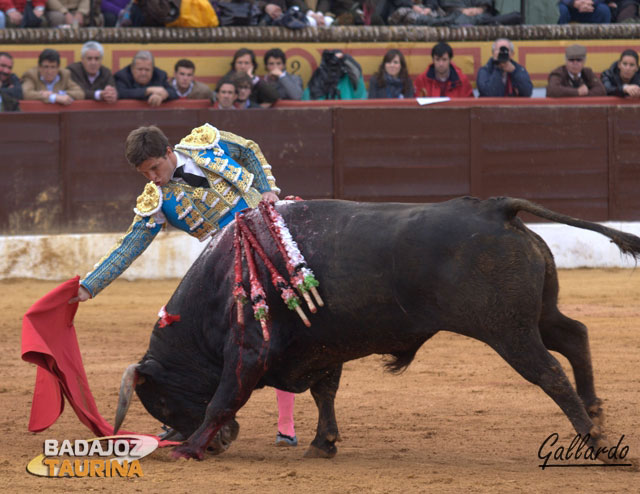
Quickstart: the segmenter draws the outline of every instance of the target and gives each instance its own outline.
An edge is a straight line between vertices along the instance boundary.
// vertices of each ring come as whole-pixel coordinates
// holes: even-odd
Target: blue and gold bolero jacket
[[[147,248],[166,222],[204,242],[233,219],[235,212],[248,207],[255,208],[260,201],[262,193],[272,191],[279,194],[271,169],[257,144],[234,134],[218,130],[208,123],[195,129],[174,148],[175,152],[188,156],[201,168],[210,184],[210,188],[193,187],[186,184],[170,181],[166,186],[158,187],[152,182],[148,183],[136,201],[135,216],[132,225],[113,247],[80,282],[94,297],[129,267],[132,262]]]

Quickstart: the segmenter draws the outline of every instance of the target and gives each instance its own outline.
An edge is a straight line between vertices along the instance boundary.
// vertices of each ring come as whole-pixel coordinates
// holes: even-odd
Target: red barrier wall
[[[0,234],[121,231],[127,227],[131,219],[134,201],[144,185],[144,178],[130,169],[123,156],[123,142],[130,130],[140,125],[158,124],[174,143],[204,121],[258,142],[269,160],[284,195],[293,194],[308,198],[339,198],[370,201],[439,201],[466,194],[482,197],[508,195],[528,198],[564,213],[593,220],[638,220],[640,216],[639,180],[640,160],[636,150],[640,135],[640,105],[612,98],[577,100],[547,100],[545,105],[502,99],[499,106],[487,106],[488,100],[458,101],[421,107],[411,99],[389,108],[384,100],[336,105],[333,101],[311,107],[245,111],[221,111],[196,103],[186,109],[175,103],[152,111],[139,102],[120,102],[109,111],[91,111],[98,103],[86,102],[83,111],[70,111],[3,114],[0,120],[0,145],[3,152],[0,209]]]

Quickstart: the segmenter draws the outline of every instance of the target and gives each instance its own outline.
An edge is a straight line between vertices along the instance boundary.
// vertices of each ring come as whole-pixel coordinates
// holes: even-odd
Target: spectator
[[[376,73],[371,77],[369,91],[368,95],[369,99],[386,98],[414,98],[414,87],[408,72],[406,61],[401,51],[394,49],[390,49],[385,55]]]
[[[38,60],[38,66],[28,70],[22,77],[22,87],[25,100],[39,100],[45,103],[55,103],[63,105],[69,105],[75,100],[83,99],[84,93],[81,87],[72,80],[70,71],[66,69],[60,69],[60,55],[56,50],[50,49],[45,49],[40,54]]]
[[[104,19],[104,23],[105,27],[115,27],[120,15],[124,16],[124,12],[123,12],[130,2],[130,0],[101,0],[101,11],[103,15]]]
[[[550,73],[548,80],[547,92],[546,93],[547,97],[566,97],[589,96],[606,96],[605,88],[590,68],[584,67],[586,56],[586,47],[577,44],[567,47],[565,52],[566,64],[557,68]]]
[[[418,16],[430,16],[435,18],[439,13],[439,7],[438,0],[422,0],[418,2],[414,2],[411,0],[381,0],[376,3],[376,12],[381,18],[383,22],[391,25],[416,24]]]
[[[13,65],[13,59],[10,53],[0,51],[0,111],[19,111],[19,100],[22,99],[22,88],[19,79],[12,73]]]
[[[558,4],[560,17],[557,24],[568,24],[569,22],[590,23],[599,24],[611,22],[611,13],[607,1],[603,0],[560,0]]]
[[[527,25],[552,24],[557,24],[558,20],[558,0],[543,0],[527,1],[521,2],[521,0],[494,0],[493,4],[499,15],[503,15],[511,13],[515,10],[519,10],[524,7],[521,17],[525,17]]]
[[[440,42],[432,48],[432,58],[433,62],[428,68],[426,72],[419,75],[414,81],[416,96],[421,97],[448,97],[452,98],[463,97],[473,97],[473,90],[466,75],[451,61],[453,57],[453,51],[449,44],[444,42]]]
[[[640,0],[620,0],[616,1],[611,1],[607,2],[611,8],[614,6],[612,14],[612,22],[623,23],[638,23],[640,19],[638,19],[639,15],[639,10]]]
[[[458,17],[463,15],[467,20],[469,24],[476,24],[477,17],[485,15],[488,13],[495,13],[493,6],[493,0],[439,0],[439,5],[445,12],[445,14]]]
[[[5,112],[20,111],[19,105],[19,101],[15,99],[9,95],[0,92],[0,112]]]
[[[220,26],[257,26],[264,14],[263,8],[266,2],[262,1],[258,2],[251,0],[223,0],[216,3],[216,12],[219,18]]]
[[[238,92],[236,86],[232,80],[228,78],[222,78],[219,82],[216,88],[216,100],[213,105],[213,108],[218,109],[228,109],[226,110],[236,109],[235,103],[237,98]],[[250,83],[249,88],[250,90]]]
[[[45,16],[44,17],[46,0],[32,0],[28,7],[27,0],[0,0],[0,11],[4,12],[5,27],[9,28],[24,27],[42,27],[46,25]]]
[[[493,0],[438,0],[439,9],[430,8],[429,14],[422,14],[406,8],[400,9],[389,18],[389,24],[411,24],[432,26],[436,27],[445,26],[490,25],[495,25],[499,24],[506,25],[520,24],[522,18],[519,10],[500,15],[494,6]]]
[[[505,38],[499,38],[492,44],[492,55],[487,64],[479,69],[477,77],[477,87],[480,96],[493,97],[513,96],[530,97],[533,90],[533,85],[527,71],[524,67],[513,60],[514,52],[514,47],[512,42]]]
[[[179,98],[196,99],[205,99],[210,100],[214,97],[211,89],[204,83],[194,80],[195,70],[195,65],[191,60],[185,59],[179,59],[174,66],[174,76],[171,80],[170,83],[175,90]]]
[[[362,8],[363,1],[359,0],[319,0],[313,5],[313,0],[307,0],[307,4],[311,10],[324,16],[335,17],[334,25],[360,25],[364,24],[364,14]]]
[[[116,87],[119,99],[131,99],[146,100],[150,106],[155,107],[159,106],[163,101],[177,99],[178,96],[174,88],[169,84],[166,72],[154,66],[154,59],[151,52],[142,50],[136,53],[131,64],[122,69],[115,74]]]
[[[237,95],[235,103],[236,108],[240,109],[255,108],[261,108],[261,106],[251,99],[252,89],[252,77],[243,72],[238,72],[231,75],[229,78],[236,87]]]
[[[13,58],[11,54],[7,52],[0,52],[0,95],[9,99],[19,100],[23,98],[23,94],[21,82],[16,75],[12,73],[13,65]]]
[[[68,25],[76,27],[82,27],[88,25],[90,10],[90,0],[46,0],[46,8],[47,6],[46,16],[51,27],[56,27],[62,25]]]
[[[340,50],[324,50],[320,65],[313,73],[308,85],[303,94],[303,100],[314,100],[337,99],[345,100],[360,99],[366,99],[367,93],[362,74],[361,66],[349,55],[344,53]]]
[[[71,77],[83,90],[85,99],[115,103],[118,97],[114,78],[110,69],[102,65],[104,50],[101,44],[95,41],[88,41],[82,46],[81,53],[81,61],[70,64],[67,68],[71,73]]]
[[[638,71],[638,53],[633,50],[629,49],[622,52],[620,59],[612,64],[610,68],[601,74],[601,79],[607,94],[611,96],[632,97],[636,98],[640,97],[640,74]]]
[[[262,107],[269,107],[278,100],[278,93],[275,87],[267,83],[255,74],[258,66],[254,52],[246,48],[240,48],[234,55],[231,65],[231,69],[224,77],[230,77],[235,73],[244,73],[248,75],[252,82],[252,89],[250,99],[255,103]],[[238,91],[238,100],[240,100],[240,95],[241,91]]]
[[[307,24],[305,19],[307,13],[310,9],[303,0],[265,0],[263,9],[264,15],[260,21],[260,25],[277,25],[286,27],[290,27],[294,29],[303,27]],[[282,16],[289,12],[288,18]]]
[[[264,63],[268,74],[263,78],[267,83],[275,87],[278,93],[279,99],[298,100],[302,99],[303,89],[302,79],[298,75],[289,74],[286,70],[286,57],[283,51],[278,48],[274,48],[267,51],[264,56]]]
[[[306,13],[307,22],[309,26],[314,27],[327,28],[331,26],[335,20],[335,17],[329,11],[325,12],[318,11],[320,10],[315,11],[310,8]],[[320,3],[316,2],[315,7],[319,7]]]

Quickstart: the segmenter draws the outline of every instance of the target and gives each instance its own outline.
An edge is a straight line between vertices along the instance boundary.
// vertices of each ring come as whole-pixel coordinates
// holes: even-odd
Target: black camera
[[[509,48],[505,46],[501,46],[498,53],[497,62],[499,63],[508,62],[510,59],[510,55]]]

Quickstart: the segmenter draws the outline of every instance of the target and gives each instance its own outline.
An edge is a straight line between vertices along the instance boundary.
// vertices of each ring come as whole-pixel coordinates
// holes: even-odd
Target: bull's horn
[[[126,369],[122,377],[116,414],[113,434],[116,435],[123,422],[130,405],[134,389],[138,381],[139,375],[137,369],[139,364],[131,364]]]

